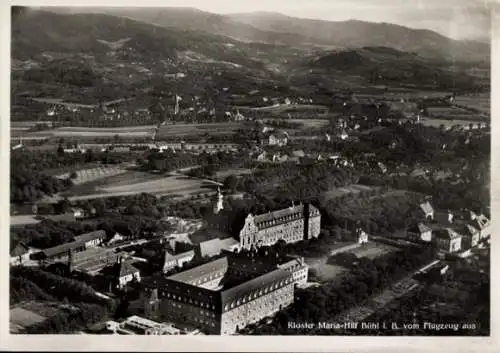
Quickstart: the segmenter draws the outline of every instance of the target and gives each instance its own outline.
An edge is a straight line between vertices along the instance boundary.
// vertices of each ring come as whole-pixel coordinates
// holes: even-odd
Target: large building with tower
[[[307,267],[302,259],[295,259],[285,264],[278,266],[253,262],[247,260],[242,263],[236,258],[228,256],[210,262],[205,264],[168,277],[159,277],[148,284],[144,293],[143,300],[146,317],[154,317],[160,315],[181,326],[195,327],[208,334],[226,335],[235,333],[249,324],[257,322],[266,317],[271,316],[294,302],[294,287],[307,281]]]
[[[321,215],[318,209],[310,204],[292,204],[292,206],[286,208],[257,215],[248,214],[242,223],[233,224],[230,215],[223,211],[222,195],[219,190],[214,201],[213,214],[206,219],[207,227],[221,231],[230,233],[238,241],[240,249],[250,249],[253,247],[266,246],[270,246],[282,240],[288,243],[294,243],[299,241],[318,237],[320,232],[321,222]]]

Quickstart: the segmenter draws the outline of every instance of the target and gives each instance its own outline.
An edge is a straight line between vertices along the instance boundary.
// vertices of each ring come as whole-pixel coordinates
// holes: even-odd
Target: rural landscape
[[[490,38],[453,39],[430,29],[417,29],[389,23],[356,20],[334,21],[294,17],[272,12],[219,14],[186,7],[139,8],[33,8],[12,6],[10,144],[10,334],[256,335],[490,336],[490,241],[491,70]]]

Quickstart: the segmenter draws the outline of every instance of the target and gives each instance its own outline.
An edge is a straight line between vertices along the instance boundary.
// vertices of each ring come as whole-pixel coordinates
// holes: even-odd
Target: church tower
[[[223,211],[223,196],[220,190],[220,188],[218,188],[217,193],[217,195],[214,201],[214,206],[213,210],[214,214],[218,214],[222,209]]]

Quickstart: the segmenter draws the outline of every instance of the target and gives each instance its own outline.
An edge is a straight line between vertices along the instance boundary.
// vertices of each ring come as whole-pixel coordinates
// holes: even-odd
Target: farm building
[[[444,252],[453,253],[460,251],[462,246],[461,241],[462,243],[462,236],[450,228],[438,229],[434,234],[434,240],[436,247],[440,250]]]
[[[22,243],[18,243],[10,252],[10,264],[13,265],[21,265],[29,261],[30,257],[30,250],[27,246]]]
[[[428,227],[428,226],[421,222],[418,223],[413,225],[409,227],[408,228],[406,234],[407,232],[407,238],[411,241],[419,242],[420,241],[431,242],[432,240],[432,229]]]

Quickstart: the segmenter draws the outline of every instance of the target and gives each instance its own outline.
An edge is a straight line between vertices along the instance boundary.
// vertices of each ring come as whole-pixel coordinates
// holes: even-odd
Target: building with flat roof
[[[120,323],[114,321],[110,321],[106,322],[106,329],[114,333],[126,335],[175,335],[180,334],[180,330],[176,328],[171,324],[160,323],[141,317],[133,315]]]
[[[195,327],[208,334],[233,334],[249,324],[257,322],[264,318],[272,315],[293,303],[296,280],[291,265],[284,268],[274,267],[255,272],[251,271],[241,271],[241,264],[226,257],[224,257],[168,277],[159,277],[147,284],[143,297],[146,315],[154,315],[160,313],[174,323]]]

